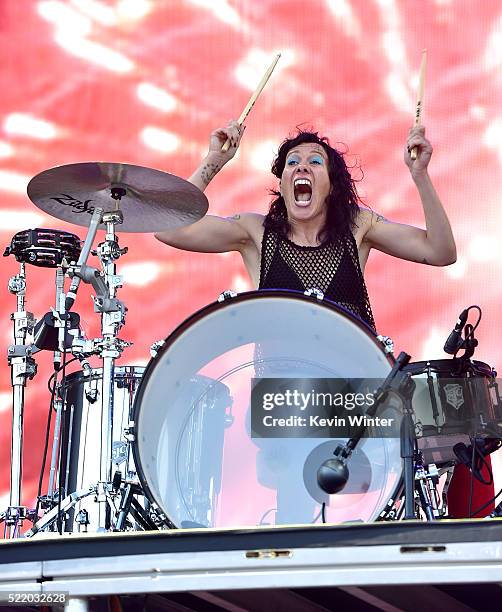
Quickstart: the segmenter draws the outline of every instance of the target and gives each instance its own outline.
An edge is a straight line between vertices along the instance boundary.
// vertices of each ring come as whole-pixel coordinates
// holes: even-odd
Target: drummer
[[[426,229],[392,222],[362,205],[342,153],[331,147],[327,139],[313,132],[302,131],[282,142],[271,171],[280,180],[268,213],[241,212],[229,218],[207,215],[197,222],[179,229],[155,233],[156,238],[172,247],[199,252],[218,252],[239,251],[254,287],[259,289],[274,288],[301,290],[314,287],[321,290],[325,297],[340,304],[375,328],[374,321],[364,279],[364,268],[372,247],[399,258],[433,266],[445,266],[456,262],[456,247],[449,220],[428,174],[428,166],[432,153],[432,146],[425,136],[425,127],[419,126],[410,129],[404,151],[404,159],[422,202]],[[203,192],[218,172],[234,157],[240,143],[243,130],[235,120],[211,133],[208,155],[188,180]],[[231,145],[225,153],[221,146],[229,139]],[[409,154],[414,146],[417,151],[416,160]]]
[[[236,214],[229,218],[207,215],[195,223],[177,230],[158,232],[155,236],[166,244],[186,250],[202,252],[240,252],[254,287],[260,289],[272,288],[302,290],[314,287],[322,290],[326,297],[342,305],[374,328],[374,322],[364,280],[365,265],[372,248],[402,259],[435,266],[446,266],[456,262],[456,247],[449,220],[428,174],[432,150],[423,126],[410,128],[404,150],[404,159],[421,200],[426,229],[392,222],[362,205],[342,154],[330,146],[327,139],[310,132],[301,132],[281,143],[271,171],[280,181],[267,215],[250,212]],[[233,158],[240,143],[243,131],[235,120],[225,127],[216,130],[211,134],[208,154],[189,180],[203,191],[224,165]],[[469,475],[464,466],[457,466],[448,494],[450,516],[458,518],[468,516],[466,505]],[[483,486],[474,481],[472,506],[478,507],[493,497],[493,485]],[[222,153],[222,146],[229,139],[231,147]],[[411,151],[416,146],[417,158],[412,160]],[[493,504],[485,512],[490,513]]]

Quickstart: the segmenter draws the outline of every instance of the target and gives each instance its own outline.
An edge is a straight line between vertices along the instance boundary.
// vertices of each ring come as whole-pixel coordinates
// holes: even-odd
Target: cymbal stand
[[[59,504],[59,508],[43,517],[27,535],[30,536],[49,527],[81,499],[90,493],[95,495],[98,503],[98,531],[107,531],[112,527],[110,514],[114,507],[113,500],[119,493],[113,490],[112,457],[114,389],[114,362],[130,343],[121,339],[116,335],[125,323],[126,306],[116,297],[117,289],[122,286],[122,278],[116,274],[115,262],[119,257],[127,252],[127,247],[120,249],[115,232],[115,226],[123,222],[123,214],[117,203],[116,209],[102,214],[101,223],[106,225],[105,239],[92,253],[98,256],[102,266],[102,273],[83,262],[70,272],[92,286],[96,293],[93,298],[95,312],[101,313],[101,338],[88,341],[78,338],[74,339],[71,350],[81,361],[88,355],[100,355],[102,363],[101,424],[99,482],[89,488],[85,494],[69,494]],[[111,196],[118,201],[127,192],[121,187],[113,187]]]
[[[111,196],[117,201],[116,210],[103,213],[102,222],[106,224],[106,232],[105,241],[99,244],[96,251],[103,267],[104,279],[107,290],[107,295],[97,295],[94,299],[94,310],[101,313],[101,323],[102,343],[101,350],[102,368],[101,421],[102,425],[100,447],[100,473],[97,498],[98,504],[98,531],[109,530],[111,526],[110,515],[110,507],[107,498],[112,494],[112,452],[114,397],[114,375],[115,361],[120,355],[126,344],[117,337],[118,331],[124,326],[126,309],[123,303],[116,298],[117,289],[122,286],[122,278],[116,274],[116,267],[115,262],[119,257],[127,252],[127,248],[120,249],[115,232],[115,225],[123,223],[123,214],[118,205],[122,196],[127,192],[124,188],[119,186],[111,188]]]
[[[63,406],[57,383],[55,379],[54,384],[56,387],[54,391],[54,405],[56,416],[54,431],[54,435],[49,476],[49,480],[47,498],[52,498],[54,490],[57,457],[59,444],[59,434],[61,423],[61,419]],[[64,273],[62,267],[58,266],[56,273],[56,309],[60,316],[64,311]],[[54,369],[57,371],[61,362],[61,347],[64,351],[65,333],[65,327],[60,326],[61,320],[59,316],[56,325],[58,325],[58,347],[54,354]],[[63,334],[63,338],[61,338],[61,330]]]
[[[37,371],[37,366],[32,356],[31,337],[35,323],[33,314],[25,310],[26,281],[25,262],[20,262],[20,273],[10,278],[8,285],[9,291],[17,297],[17,307],[15,312],[10,315],[14,323],[14,344],[8,347],[8,362],[11,369],[11,375],[13,394],[10,488],[9,508],[0,516],[5,521],[8,528],[8,537],[12,538],[19,534],[23,520],[27,518],[26,508],[21,503],[22,460],[23,438],[24,394],[27,379],[32,379]]]

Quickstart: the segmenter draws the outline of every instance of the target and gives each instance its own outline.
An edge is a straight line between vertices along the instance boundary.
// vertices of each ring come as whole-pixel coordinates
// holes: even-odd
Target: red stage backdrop
[[[407,350],[415,360],[445,356],[441,347],[460,311],[472,302],[483,308],[476,358],[500,367],[500,245],[502,173],[502,6],[496,2],[475,3],[470,0],[425,0],[419,3],[396,0],[258,0],[2,0],[0,7],[3,59],[0,69],[0,242],[5,247],[17,231],[37,227],[63,229],[85,237],[83,228],[71,226],[40,212],[25,196],[29,178],[48,167],[80,161],[120,161],[157,168],[187,178],[206,151],[210,131],[238,116],[274,55],[281,50],[283,58],[251,114],[238,157],[217,176],[207,191],[212,213],[230,215],[240,211],[266,212],[275,181],[268,169],[278,143],[299,124],[312,126],[332,140],[348,144],[350,163],[362,167],[365,176],[358,186],[366,204],[394,221],[423,225],[421,206],[401,153],[412,118],[422,48],[429,50],[423,121],[435,149],[429,170],[450,217],[458,245],[458,263],[446,268],[427,267],[373,252],[365,274],[379,331],[394,338],[396,351]],[[126,283],[119,296],[130,309],[121,337],[133,342],[118,364],[146,364],[151,343],[163,337],[192,312],[215,299],[223,289],[247,290],[251,288],[238,254],[206,255],[181,252],[156,242],[152,235],[122,234],[120,240],[130,251],[118,264]],[[25,414],[24,503],[33,505],[40,466],[48,404],[47,379],[51,371],[50,355],[38,357],[39,373],[27,386]],[[13,337],[9,315],[15,308],[15,298],[7,292],[7,280],[19,270],[12,256],[1,263],[0,331],[3,349],[0,390],[0,510],[8,503],[11,393],[5,352]],[[38,319],[54,305],[54,270],[28,267],[27,307]],[[76,305],[88,337],[99,335],[99,320],[92,310],[89,289],[81,287]]]

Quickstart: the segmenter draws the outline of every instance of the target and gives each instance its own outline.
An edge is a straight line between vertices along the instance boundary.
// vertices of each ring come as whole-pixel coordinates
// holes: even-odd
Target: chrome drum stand
[[[129,344],[117,336],[125,321],[126,307],[117,297],[117,291],[122,285],[122,278],[116,274],[116,262],[128,249],[119,247],[116,231],[142,233],[149,233],[174,229],[196,222],[207,212],[208,200],[197,187],[180,178],[161,171],[123,163],[85,162],[52,168],[35,176],[28,185],[28,196],[35,205],[46,213],[64,221],[89,228],[83,248],[78,236],[57,230],[36,229],[18,232],[4,254],[14,254],[21,265],[21,271],[9,280],[9,290],[17,297],[17,310],[11,315],[14,322],[14,343],[7,352],[12,374],[13,403],[10,490],[9,507],[0,517],[5,522],[11,538],[20,535],[23,521],[28,518],[35,524],[24,536],[47,530],[72,531],[74,523],[85,530],[100,531],[137,528],[156,529],[167,523],[151,509],[141,487],[134,478],[134,471],[114,473],[113,438],[115,398],[115,361]],[[54,350],[54,386],[50,412],[55,408],[56,418],[47,495],[39,495],[36,510],[27,510],[21,503],[24,392],[27,381],[36,374],[37,367],[32,355],[39,350]],[[99,443],[91,451],[99,464],[91,469],[94,478],[85,481],[80,491],[68,483],[72,459],[72,418],[74,406],[65,401],[69,384],[65,381],[68,352],[80,361],[85,381],[95,381],[97,376],[86,359],[91,356],[99,356],[102,366],[99,376],[102,383],[101,396],[95,407],[99,410]],[[58,269],[56,279],[56,306],[36,324],[33,315],[25,310],[26,280],[25,263]],[[78,314],[71,312],[80,281],[90,284],[95,292],[94,310],[101,318],[101,337],[90,340],[80,335]],[[105,238],[93,253],[99,258],[101,270],[86,265],[98,227],[105,229]],[[92,512],[80,511],[75,506],[86,497]],[[66,274],[72,279],[66,296],[64,288]],[[63,379],[58,385],[55,379],[60,371]],[[39,506],[45,513],[38,518]]]
[[[35,324],[33,313],[25,311],[26,282],[25,262],[20,262],[20,272],[9,280],[8,287],[9,291],[16,296],[17,306],[16,311],[10,315],[14,325],[14,345],[8,346],[8,362],[11,369],[11,381],[13,394],[11,453],[10,489],[9,506],[7,511],[0,516],[6,523],[8,530],[8,537],[12,538],[18,535],[23,522],[27,517],[27,508],[21,505],[22,475],[23,424],[25,393],[26,382],[34,377],[37,371],[37,366],[32,356],[31,338]]]

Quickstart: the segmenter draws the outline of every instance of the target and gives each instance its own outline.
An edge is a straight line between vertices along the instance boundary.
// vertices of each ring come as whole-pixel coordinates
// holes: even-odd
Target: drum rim
[[[463,378],[464,374],[452,376],[450,371],[455,370],[455,366],[461,365],[461,359],[452,357],[450,358],[423,360],[408,363],[403,369],[411,373],[412,376],[418,374],[426,372],[429,366],[434,373],[447,374],[453,378]],[[471,371],[475,374],[487,377],[493,377],[493,368],[488,364],[482,361],[469,359],[464,363],[468,366],[465,372]],[[413,372],[414,369],[423,371]]]
[[[146,366],[134,399],[132,414],[133,424],[132,428],[133,436],[132,448],[134,464],[139,481],[148,499],[167,521],[170,528],[183,529],[174,523],[171,518],[158,503],[149,486],[140,460],[138,442],[139,433],[137,420],[145,389],[148,381],[157,363],[164,354],[181,335],[195,323],[202,319],[207,315],[228,305],[247,301],[254,298],[274,297],[296,299],[333,310],[346,317],[370,337],[373,342],[378,346],[391,367],[395,364],[395,359],[392,353],[386,353],[374,330],[361,319],[342,306],[326,298],[320,300],[313,296],[309,296],[300,291],[281,289],[260,289],[240,293],[223,301],[214,301],[201,308],[180,323],[167,337],[155,356],[151,358]]]
[[[93,366],[91,376],[87,375],[83,369],[77,370],[66,375],[64,380],[66,385],[70,384],[84,382],[101,378],[102,378],[103,367],[94,368]],[[146,370],[146,366],[128,365],[114,366],[114,378],[119,377],[120,378],[129,374],[139,374],[139,379],[141,380]]]

